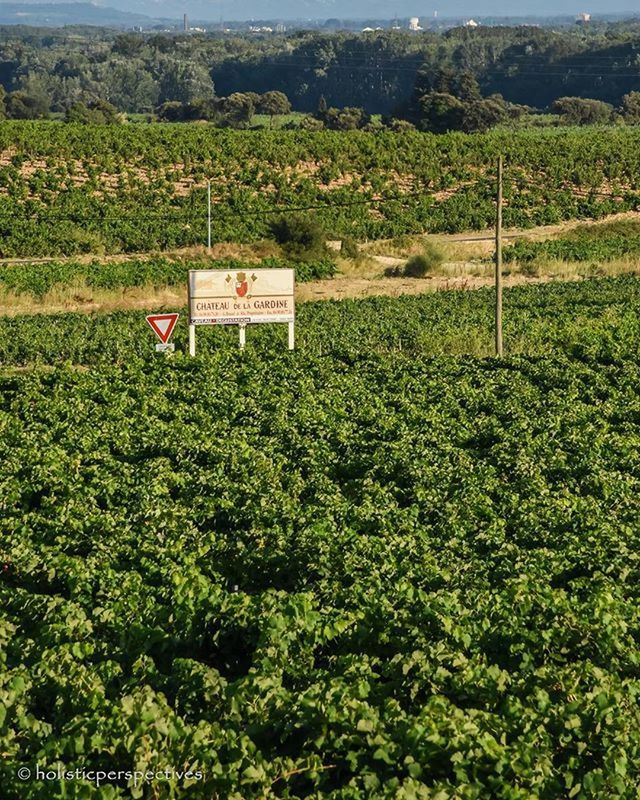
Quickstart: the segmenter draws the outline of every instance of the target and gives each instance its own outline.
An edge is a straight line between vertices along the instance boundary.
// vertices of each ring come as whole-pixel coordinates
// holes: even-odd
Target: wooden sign
[[[289,323],[289,349],[293,349],[294,301],[294,288],[295,278],[293,269],[247,269],[241,270],[193,270],[189,272],[189,303],[190,353],[195,354],[195,325],[240,325],[240,347],[244,346],[246,326],[259,323]]]

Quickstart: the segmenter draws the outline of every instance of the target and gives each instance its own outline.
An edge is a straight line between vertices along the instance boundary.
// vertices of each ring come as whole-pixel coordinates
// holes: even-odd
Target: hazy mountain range
[[[24,0],[20,3],[0,2],[0,24],[62,25],[67,24],[122,25],[148,24],[153,20],[180,19],[185,12],[193,20],[219,22],[221,18],[227,20],[273,19],[292,20],[337,18],[342,19],[391,19],[396,15],[400,17],[416,16],[430,20],[437,10],[439,18],[504,16],[510,18],[552,15],[573,15],[585,11],[595,14],[612,14],[625,12],[625,5],[637,5],[627,0],[619,9],[605,0],[538,0],[533,4],[520,0],[449,0],[445,3],[433,0],[426,4],[423,0],[108,0],[108,2],[70,3],[65,0],[56,0],[46,3]],[[628,16],[640,15],[640,10],[628,10]]]
[[[86,2],[80,3],[67,2],[47,3],[24,3],[0,2],[0,25],[15,24],[35,26],[60,26],[77,24],[110,27],[123,27],[148,26],[151,20],[148,15],[124,11],[114,8]]]

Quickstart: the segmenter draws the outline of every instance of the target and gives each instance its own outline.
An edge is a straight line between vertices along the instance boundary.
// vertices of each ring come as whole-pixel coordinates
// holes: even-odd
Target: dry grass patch
[[[173,309],[187,305],[187,287],[182,288],[154,287],[147,286],[118,289],[100,289],[88,286],[84,283],[78,282],[71,285],[54,287],[40,298],[33,298],[27,295],[0,292],[0,316],[9,316],[42,313],[86,312],[146,309],[152,307],[160,311],[165,308]]]

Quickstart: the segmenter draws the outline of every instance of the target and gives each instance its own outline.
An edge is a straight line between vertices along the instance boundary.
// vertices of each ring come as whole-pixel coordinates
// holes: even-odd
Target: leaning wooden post
[[[503,353],[502,318],[502,216],[503,194],[503,160],[501,155],[497,163],[497,191],[496,214],[495,255],[495,285],[496,293],[495,316],[495,352],[496,356],[501,357]]]

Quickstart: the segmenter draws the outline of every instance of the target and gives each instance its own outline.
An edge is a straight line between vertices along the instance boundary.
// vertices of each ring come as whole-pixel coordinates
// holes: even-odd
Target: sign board
[[[248,268],[244,271],[226,270],[198,270],[189,272],[189,305],[190,325],[236,324],[241,325],[260,323],[294,323],[294,269],[252,269]]]
[[[146,316],[146,320],[158,337],[163,345],[166,345],[172,334],[179,317],[179,313],[171,313],[167,314],[159,314]]]
[[[159,343],[155,345],[156,352],[171,353],[175,352],[175,343]]]

